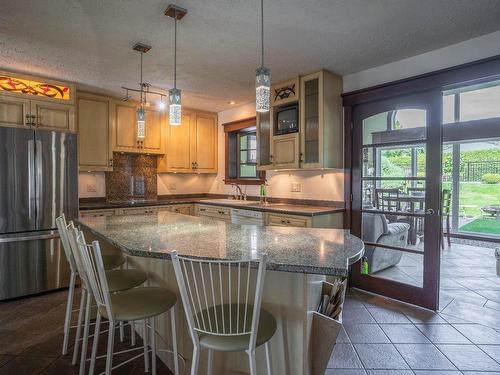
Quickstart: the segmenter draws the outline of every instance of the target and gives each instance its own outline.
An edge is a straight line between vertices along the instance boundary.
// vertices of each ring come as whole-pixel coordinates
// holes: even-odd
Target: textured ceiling
[[[271,69],[273,81],[322,68],[344,75],[425,52],[500,29],[500,0],[265,0],[266,64]],[[173,45],[173,21],[162,14],[169,0],[0,0],[0,67],[19,70],[74,81],[83,86],[97,88],[121,96],[121,85],[138,87],[139,78],[139,55],[130,48],[136,42],[141,41],[154,47],[144,57],[144,81],[169,89],[172,85]],[[253,99],[254,71],[259,63],[259,21],[260,1],[254,0],[179,0],[177,4],[188,9],[188,15],[178,24],[178,86],[184,92],[183,103],[191,107],[218,111],[228,108],[228,101],[247,102]]]

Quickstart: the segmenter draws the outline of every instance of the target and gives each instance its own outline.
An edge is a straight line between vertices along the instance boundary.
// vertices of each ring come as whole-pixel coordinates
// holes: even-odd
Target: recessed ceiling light
[[[235,101],[229,101],[228,104],[233,105],[237,104],[236,103]]]

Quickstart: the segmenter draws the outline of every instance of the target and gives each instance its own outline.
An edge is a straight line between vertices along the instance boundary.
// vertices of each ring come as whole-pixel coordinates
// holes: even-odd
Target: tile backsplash
[[[106,197],[108,201],[120,201],[138,199],[144,199],[148,200],[157,198],[157,157],[150,155],[115,153],[113,155],[113,172],[106,172]]]

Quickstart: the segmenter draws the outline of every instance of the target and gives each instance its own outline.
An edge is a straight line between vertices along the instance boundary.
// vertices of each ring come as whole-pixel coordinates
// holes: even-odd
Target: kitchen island
[[[364,250],[363,242],[344,230],[236,225],[211,219],[193,217],[165,211],[159,211],[150,214],[94,217],[83,218],[78,222],[83,230],[99,240],[108,242],[125,252],[129,257],[129,264],[147,271],[152,283],[178,292],[175,277],[170,259],[170,251],[175,250],[181,255],[197,257],[205,259],[240,260],[258,259],[265,252],[268,256],[267,271],[262,302],[262,306],[276,317],[278,324],[277,332],[270,342],[273,358],[273,369],[275,374],[301,374],[320,373],[328,358],[334,343],[329,340],[329,332],[337,333],[341,323],[315,312],[326,284],[326,276],[343,279],[347,276],[349,265],[360,259]],[[214,373],[248,373],[246,353],[216,353],[214,359]],[[177,329],[179,352],[189,365],[192,348],[180,300],[176,308],[179,322]],[[158,329],[166,343],[170,343],[170,327],[166,318],[160,318]],[[258,372],[264,373],[265,365],[263,348],[257,348]],[[172,368],[171,359],[166,355],[161,358]],[[201,354],[201,369],[203,369],[206,352]]]

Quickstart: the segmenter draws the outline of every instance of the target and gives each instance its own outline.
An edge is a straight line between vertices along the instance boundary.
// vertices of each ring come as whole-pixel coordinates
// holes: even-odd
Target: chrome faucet
[[[246,200],[246,196],[243,192],[241,188],[238,184],[234,183],[232,183],[229,185],[235,186],[237,191],[237,195],[235,195],[236,199],[239,200]]]

